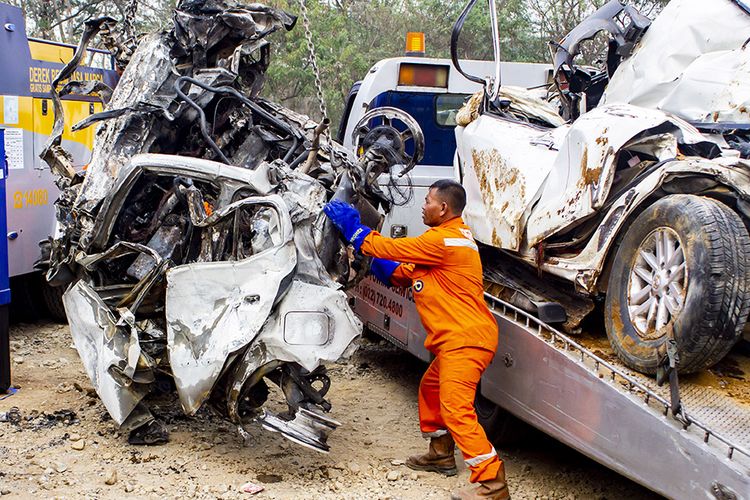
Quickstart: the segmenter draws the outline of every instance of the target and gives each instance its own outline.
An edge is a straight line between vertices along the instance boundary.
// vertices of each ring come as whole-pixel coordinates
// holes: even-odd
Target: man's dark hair
[[[450,179],[442,179],[433,183],[430,187],[430,189],[435,189],[438,194],[448,205],[455,215],[461,215],[466,205],[466,193],[462,185],[455,181]]]

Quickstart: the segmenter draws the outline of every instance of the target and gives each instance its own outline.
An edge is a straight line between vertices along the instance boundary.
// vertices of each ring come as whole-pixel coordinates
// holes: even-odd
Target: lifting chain
[[[131,0],[128,4],[125,9],[125,16],[123,20],[123,31],[125,38],[128,42],[135,39],[136,34],[135,31],[135,19],[138,7],[138,0]]]
[[[321,121],[328,118],[327,110],[325,102],[319,68],[317,64],[316,52],[310,27],[310,23],[306,6],[305,0],[298,0],[300,8],[310,61],[313,69],[315,84],[320,111],[322,115]],[[324,132],[327,141],[330,141],[330,133],[327,127]]]

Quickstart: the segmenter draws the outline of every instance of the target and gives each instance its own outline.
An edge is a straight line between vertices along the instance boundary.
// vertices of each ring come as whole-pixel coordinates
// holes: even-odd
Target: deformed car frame
[[[323,364],[352,354],[362,327],[350,308],[343,288],[353,284],[367,272],[368,261],[354,257],[320,209],[332,197],[357,204],[370,225],[377,227],[394,200],[376,181],[393,170],[407,172],[425,150],[420,127],[407,115],[389,109],[359,125],[356,140],[364,146],[358,158],[326,137],[325,126],[259,97],[270,54],[266,37],[280,28],[292,29],[294,16],[257,4],[244,6],[233,1],[184,0],[176,7],[173,29],[144,37],[135,50],[122,50],[124,73],[105,111],[73,126],[79,128],[99,123],[92,159],[85,172],[75,172],[60,144],[63,119],[59,96],[82,87],[73,81],[58,91],[57,84],[72,74],[88,41],[103,29],[110,44],[116,38],[112,19],[91,20],[74,59],[63,69],[52,87],[57,124],[42,156],[60,176],[61,198],[56,202],[60,233],[48,243],[50,283],[68,287],[63,297],[73,339],[92,383],[113,419],[130,432],[131,442],[148,444],[165,440],[165,431],[150,412],[144,400],[161,377],[172,379],[183,410],[191,416],[207,403],[241,428],[252,421],[318,451],[328,451],[327,435],[340,424],[323,414],[332,408],[325,398],[330,384]],[[276,383],[283,393],[289,410],[277,416],[263,407],[270,393],[266,381]],[[380,118],[389,124],[371,128],[371,120]],[[390,123],[399,118],[405,125],[398,131]],[[89,91],[108,91],[99,87],[85,87]]]

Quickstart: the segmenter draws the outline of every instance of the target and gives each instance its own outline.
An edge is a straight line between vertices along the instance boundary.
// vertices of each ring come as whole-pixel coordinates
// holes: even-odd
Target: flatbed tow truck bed
[[[676,418],[671,411],[669,383],[659,388],[654,379],[625,368],[610,351],[606,337],[567,336],[529,314],[487,293],[486,299],[498,323],[500,339],[497,354],[483,376],[481,387],[483,396],[522,420],[604,465],[665,497],[677,499],[750,499],[750,381],[742,379],[736,366],[735,378],[719,379],[710,373],[681,377],[679,385],[683,411]],[[383,305],[392,302],[395,291],[368,277],[353,292],[356,312],[370,329],[422,359],[430,359],[423,346],[424,336],[413,301],[403,301],[403,310],[383,312]],[[745,378],[750,377],[750,359],[737,355],[747,367]],[[731,367],[738,359],[728,361]]]
[[[602,464],[667,497],[680,499],[697,498],[739,499],[750,498],[750,405],[740,397],[734,397],[686,377],[680,380],[680,394],[684,412],[676,418],[671,413],[669,385],[658,387],[654,379],[627,369],[614,359],[604,359],[574,340],[519,309],[488,294],[487,299],[499,325],[500,345],[495,359],[485,373],[482,383],[482,394],[516,416]]]

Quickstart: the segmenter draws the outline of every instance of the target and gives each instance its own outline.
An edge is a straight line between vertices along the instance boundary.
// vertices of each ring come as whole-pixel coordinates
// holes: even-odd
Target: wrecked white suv
[[[546,321],[562,322],[573,331],[601,299],[607,334],[617,355],[631,368],[650,374],[669,363],[681,372],[694,372],[718,362],[741,337],[750,306],[750,160],[750,8],[741,0],[672,0],[652,23],[632,8],[614,0],[604,5],[553,47],[555,85],[543,100],[522,89],[503,88],[499,71],[460,113],[457,134],[457,169],[469,198],[464,216],[479,241],[485,245],[483,259],[487,279],[501,286],[503,297],[534,310]],[[601,72],[576,63],[581,44],[603,33],[609,40]],[[495,33],[496,60],[500,50],[499,35]],[[463,21],[453,29],[457,40]],[[469,2],[464,19],[475,2]]]
[[[332,407],[325,397],[331,383],[323,365],[351,354],[362,326],[351,310],[344,290],[364,275],[368,262],[352,254],[320,209],[333,197],[356,204],[369,224],[376,228],[394,200],[375,182],[397,164],[408,169],[420,157],[410,158],[402,135],[385,125],[371,130],[364,121],[358,129],[362,156],[357,158],[327,137],[324,123],[319,124],[259,96],[270,57],[268,34],[294,26],[294,16],[259,4],[243,5],[233,1],[187,0],[178,4],[170,30],[143,37],[138,44],[119,38],[113,19],[90,20],[74,59],[65,66],[52,86],[56,115],[55,130],[41,155],[58,175],[62,194],[56,204],[60,233],[44,246],[49,256],[47,278],[54,285],[68,287],[63,298],[73,340],[94,387],[114,421],[130,432],[130,443],[152,444],[167,440],[166,431],[149,411],[147,397],[159,383],[173,384],[184,412],[193,415],[206,403],[242,428],[253,421],[317,451],[328,451],[327,436],[339,424],[325,415]],[[89,168],[76,173],[61,141],[64,119],[59,97],[73,91],[99,93],[107,109],[73,126],[77,129],[100,122]],[[69,82],[57,92],[57,84],[72,75],[88,43],[97,33],[110,48],[124,72],[114,93],[99,82]],[[270,392],[267,381],[279,386],[289,410],[278,415],[263,409]],[[409,140],[415,155],[424,150],[422,134],[410,118],[394,111],[413,128]]]

